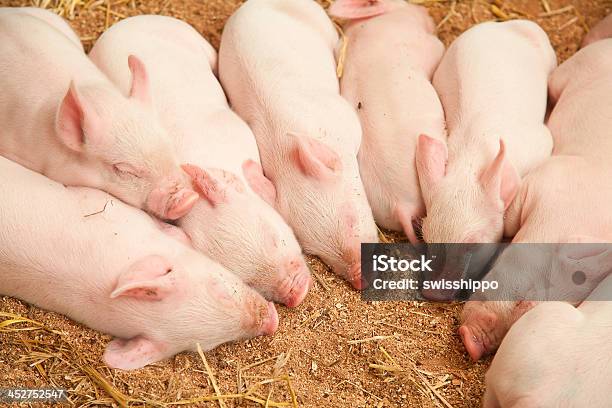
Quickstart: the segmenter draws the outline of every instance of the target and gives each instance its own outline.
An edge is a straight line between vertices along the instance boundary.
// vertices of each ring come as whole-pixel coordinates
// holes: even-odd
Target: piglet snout
[[[252,291],[250,295],[246,295],[248,299],[244,305],[244,311],[241,315],[241,325],[247,338],[249,337],[274,334],[278,328],[279,320],[277,312],[273,302],[268,302],[256,292]]]
[[[157,216],[163,219],[175,220],[184,216],[191,210],[195,203],[199,198],[198,194],[189,188],[176,186],[170,188],[164,187],[154,189],[149,195],[147,202],[148,209]]]
[[[342,262],[339,266],[338,273],[342,276],[357,290],[361,290],[367,286],[366,282],[362,280],[361,265],[361,239],[357,236],[355,236],[352,227],[347,232],[348,236],[347,241],[343,248]]]
[[[275,333],[278,328],[279,320],[277,312],[275,307],[272,302],[268,302],[267,307],[267,314],[263,318],[260,328],[259,335],[271,335]]]
[[[293,259],[285,263],[282,268],[282,275],[286,276],[278,289],[278,299],[288,307],[295,307],[302,303],[306,296],[312,285],[312,281],[310,273],[301,256],[297,259]]]
[[[483,308],[479,308],[470,312],[463,325],[459,328],[458,332],[467,351],[473,361],[477,361],[487,354],[495,350],[498,346],[496,339],[496,327],[499,323],[496,314]]]
[[[197,193],[190,189],[182,188],[177,193],[172,194],[166,207],[166,215],[168,219],[174,220],[182,217],[186,215],[192,208],[199,197]]]
[[[361,290],[365,287],[364,282],[362,282],[361,269],[361,262],[359,261],[348,268],[347,273],[347,279],[356,290]]]
[[[486,351],[482,338],[479,338],[472,330],[469,326],[463,325],[459,328],[458,332],[466,349],[466,350],[473,361],[478,361],[481,357],[485,355]]]

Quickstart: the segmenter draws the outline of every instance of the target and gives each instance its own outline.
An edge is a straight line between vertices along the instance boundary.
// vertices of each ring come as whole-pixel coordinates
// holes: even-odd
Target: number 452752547
[[[66,390],[61,389],[49,388],[0,388],[0,402],[58,402],[67,400],[67,395]]]

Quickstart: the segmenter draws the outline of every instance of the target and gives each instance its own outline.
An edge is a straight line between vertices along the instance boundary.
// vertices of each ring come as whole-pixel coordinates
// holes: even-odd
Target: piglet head
[[[159,124],[151,102],[146,69],[138,58],[130,56],[128,63],[133,79],[129,98],[125,98],[113,90],[104,90],[85,87],[81,89],[73,82],[60,105],[56,116],[56,132],[60,141],[77,156],[89,171],[85,176],[87,185],[105,190],[131,205],[144,209],[163,219],[176,219],[187,213],[193,205],[198,196],[191,190],[189,180],[180,169],[176,159],[175,149],[166,133]]]
[[[416,154],[416,164],[428,216],[423,221],[422,228],[425,241],[433,243],[490,243],[499,242],[503,235],[503,218],[505,211],[512,201],[518,190],[520,179],[516,171],[506,158],[505,145],[501,139],[498,155],[483,169],[473,171],[469,169],[447,169],[446,163],[448,155],[446,146],[443,142],[422,134],[418,140]]]
[[[185,171],[192,177],[195,189],[202,198],[189,215],[178,223],[191,235],[194,245],[235,273],[246,283],[257,290],[267,298],[287,305],[291,307],[299,305],[305,297],[311,285],[311,276],[293,232],[272,206],[276,199],[276,190],[272,183],[264,176],[260,164],[252,160],[246,160],[242,167],[244,177],[225,170],[214,168],[202,168],[191,165],[184,166]]]
[[[175,263],[157,255],[151,255],[135,263],[120,276],[110,296],[114,303],[114,308],[120,310],[131,320],[128,326],[135,327],[140,334],[130,339],[115,339],[108,345],[103,358],[110,367],[131,370],[164,359],[184,350],[193,350],[198,342],[205,351],[225,342],[274,333],[278,326],[278,317],[274,306],[244,284],[235,275],[191,249],[185,248],[179,254]]]
[[[356,155],[344,158],[326,144],[305,135],[289,134],[289,149],[286,153],[287,167],[276,174],[275,181],[278,191],[276,202],[278,209],[293,228],[305,252],[318,256],[338,274],[346,279],[356,288],[361,288],[361,258],[360,243],[365,242],[378,242],[377,231],[358,171]]]

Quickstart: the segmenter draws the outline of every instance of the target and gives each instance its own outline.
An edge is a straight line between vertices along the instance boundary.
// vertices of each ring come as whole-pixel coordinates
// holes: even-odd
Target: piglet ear
[[[185,164],[180,167],[192,178],[195,190],[212,205],[215,206],[227,202],[233,193],[244,193],[244,185],[233,173],[220,169],[203,169],[197,166],[189,164]]]
[[[242,167],[244,175],[251,188],[264,200],[270,205],[274,207],[276,199],[276,191],[275,187],[269,179],[263,174],[263,170],[260,164],[250,159],[243,163]]]
[[[166,347],[162,344],[157,344],[141,336],[138,336],[128,340],[118,339],[112,340],[107,346],[103,358],[105,362],[109,367],[127,370],[139,369],[149,364],[162,360],[167,356],[165,352]]]
[[[444,177],[446,173],[446,165],[448,154],[447,148],[445,143],[436,139],[423,134],[419,136],[416,149],[416,166],[419,178],[419,182],[427,205],[429,200],[427,199],[430,195],[432,190]]]
[[[131,265],[128,269],[119,276],[116,286],[110,296],[111,298],[124,297],[129,297],[141,300],[158,301],[165,299],[176,290],[175,276],[171,273],[173,269],[172,265],[164,258],[160,256],[152,255],[140,260]]]
[[[86,114],[91,117],[94,113],[86,106],[74,82],[75,81],[71,81],[70,86],[64,98],[61,103],[57,113],[56,122],[56,131],[59,138],[67,147],[74,151],[79,152],[83,151],[83,146],[85,142],[84,130],[83,130]]]
[[[515,168],[506,159],[506,151],[504,142],[500,138],[500,148],[498,154],[489,167],[483,173],[480,179],[482,185],[484,189],[490,196],[493,200],[501,199],[504,205],[504,211],[508,208],[518,191],[520,183],[520,178]]]
[[[306,175],[319,180],[334,176],[340,173],[342,165],[339,155],[333,150],[323,143],[310,137],[291,133],[287,136],[293,139],[293,145],[292,160],[297,167]]]
[[[330,7],[328,11],[331,16],[343,19],[358,19],[370,17],[382,14],[389,10],[389,0],[336,0]]]
[[[132,83],[130,91],[130,97],[145,103],[149,103],[150,101],[149,80],[146,68],[143,62],[137,57],[133,55],[128,55],[128,65],[132,75]]]

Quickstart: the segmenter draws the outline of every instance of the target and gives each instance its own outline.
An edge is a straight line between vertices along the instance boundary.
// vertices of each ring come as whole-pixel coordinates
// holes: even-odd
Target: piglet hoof
[[[260,335],[271,335],[275,333],[278,328],[279,321],[277,312],[275,307],[272,302],[268,302],[267,315],[263,319],[262,323],[260,327]]]
[[[348,268],[347,274],[347,279],[355,289],[361,290],[366,286],[362,280],[361,271],[361,263],[359,262]]]
[[[171,220],[175,220],[180,218],[186,215],[193,207],[195,203],[199,198],[199,195],[195,192],[189,189],[182,189],[177,192],[173,194],[168,203],[166,211],[166,218]]]
[[[303,273],[292,279],[292,280],[288,294],[285,297],[283,303],[288,307],[292,308],[297,306],[302,303],[312,285],[312,279],[309,273]]]

